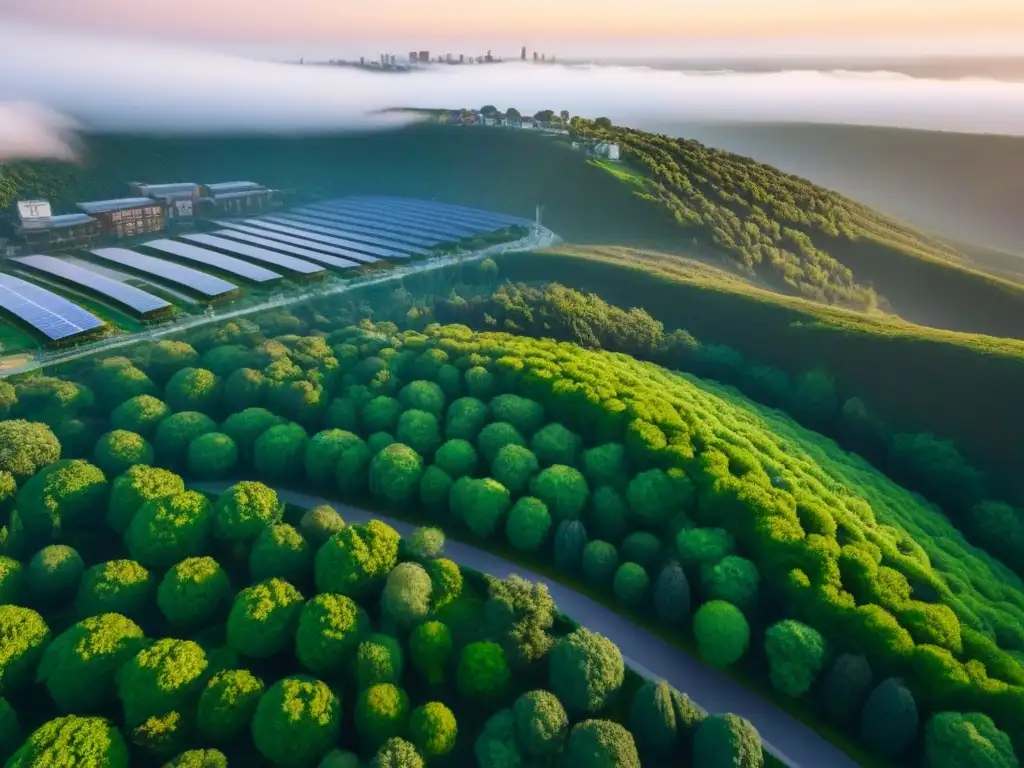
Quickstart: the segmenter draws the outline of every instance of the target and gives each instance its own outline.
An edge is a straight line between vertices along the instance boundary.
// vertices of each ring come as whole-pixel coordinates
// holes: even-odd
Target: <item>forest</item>
[[[811,371],[790,384],[680,330],[669,332],[641,310],[621,310],[566,288],[507,287],[425,301],[403,293],[362,304],[317,299],[245,320],[213,324],[180,339],[138,343],[117,356],[82,359],[1,388],[0,457],[4,502],[0,677],[10,766],[48,765],[87,740],[98,764],[121,765],[128,759],[184,765],[252,763],[325,765],[522,764],[761,766],[766,760],[749,723],[731,716],[702,719],[682,693],[630,677],[614,644],[560,617],[541,586],[483,578],[444,560],[442,532],[506,551],[603,592],[612,605],[640,614],[693,647],[705,663],[771,687],[813,724],[841,729],[879,760],[937,768],[968,765],[1017,766],[1024,732],[1024,585],[974,523],[985,496],[949,506],[959,482],[941,483],[926,440],[882,433],[880,451],[931,499],[904,490],[857,454],[709,377],[740,382],[810,423],[839,414],[826,373]],[[295,487],[427,525],[406,542],[380,522],[346,526],[333,509],[284,510],[273,489]],[[215,499],[187,488],[198,479],[233,483]],[[1002,504],[990,525],[1019,525],[1019,512]]]

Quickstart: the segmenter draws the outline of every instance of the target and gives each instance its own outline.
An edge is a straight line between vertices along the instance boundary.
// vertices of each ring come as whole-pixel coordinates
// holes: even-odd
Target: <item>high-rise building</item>
[[[534,51],[533,54],[533,60],[534,62],[538,61],[538,52]]]
[[[525,44],[522,48],[521,55],[521,60],[524,61],[527,59],[527,50]]]
[[[424,63],[430,63],[430,55],[429,51],[420,51],[418,57],[418,61]]]
[[[410,64],[411,63],[416,63],[418,54],[414,51],[411,51],[408,56]]]
[[[464,63],[465,59],[465,58],[464,54],[460,54],[459,57],[459,62],[460,64]]]

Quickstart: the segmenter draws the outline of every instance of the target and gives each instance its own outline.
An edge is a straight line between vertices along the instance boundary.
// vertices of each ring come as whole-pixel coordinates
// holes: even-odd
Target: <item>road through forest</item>
[[[749,720],[757,728],[768,750],[794,768],[857,768],[857,762],[811,729],[757,694],[617,613],[568,587],[493,554],[464,543],[448,539],[445,544],[445,556],[458,563],[499,578],[517,574],[529,580],[546,583],[559,609],[580,624],[607,637],[619,646],[628,665],[648,677],[665,680],[710,713],[732,712]],[[277,489],[279,498],[286,503],[305,508],[326,504],[333,506],[348,524],[364,522],[374,518],[393,526],[403,537],[411,532],[415,525],[314,495],[286,489]],[[232,484],[224,481],[193,484],[198,490],[219,494]]]

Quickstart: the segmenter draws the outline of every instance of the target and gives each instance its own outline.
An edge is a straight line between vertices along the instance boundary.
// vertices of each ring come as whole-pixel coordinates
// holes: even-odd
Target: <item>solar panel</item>
[[[123,248],[110,247],[90,250],[90,253],[101,259],[151,275],[188,288],[207,297],[217,297],[237,290],[238,286],[222,279],[197,270]]]
[[[383,217],[393,221],[401,221],[415,225],[437,227],[443,228],[445,231],[467,237],[480,231],[497,229],[498,225],[484,225],[462,221],[453,221],[444,217],[420,211],[373,203],[347,202],[338,204],[336,210],[348,212],[355,215]]]
[[[328,244],[318,240],[311,240],[307,233],[296,231],[292,234],[266,228],[258,227],[232,220],[223,220],[214,222],[219,226],[229,228],[233,231],[241,232],[269,240],[296,245],[301,247],[352,260],[361,265],[376,262],[376,258],[353,250]]]
[[[396,212],[403,211],[407,213],[431,216],[442,220],[475,224],[482,224],[502,228],[519,223],[521,220],[501,214],[455,206],[439,202],[401,199],[363,198],[354,199],[362,204]]]
[[[277,223],[268,219],[245,219],[246,223],[258,228],[304,238],[308,240],[330,244],[350,249],[353,257],[365,263],[370,263],[396,255],[389,251],[369,246],[353,241],[342,238],[333,237],[311,231],[300,227]]]
[[[142,246],[218,269],[224,272],[236,275],[260,283],[272,281],[283,277],[278,273],[233,257],[224,255],[189,244],[167,239],[159,239],[142,243]]]
[[[349,233],[340,228],[316,224],[275,216],[266,216],[263,220],[273,223],[292,227],[306,232],[338,237],[345,241],[348,246],[383,258],[406,258],[412,253],[422,253],[422,250],[414,247]]]
[[[301,217],[286,215],[276,215],[267,218],[272,221],[278,221],[293,226],[307,228],[312,231],[349,238],[359,243],[364,244],[394,249],[403,254],[422,254],[426,253],[425,249],[410,244],[399,242],[394,238],[373,236],[353,231],[343,224],[336,224],[315,220],[308,220]]]
[[[360,266],[358,262],[317,252],[309,249],[283,242],[279,242],[247,233],[247,232],[230,229],[216,230],[212,234],[222,237],[249,243],[306,258],[312,261],[339,269],[348,269]]]
[[[307,275],[325,273],[323,265],[313,263],[287,255],[281,254],[250,244],[240,243],[211,234],[200,233],[183,235],[183,239],[193,242],[213,247],[236,254],[275,265],[299,274]]]
[[[30,255],[13,259],[14,261],[103,295],[142,314],[168,308],[172,306],[169,302],[138,288],[116,280],[65,260],[45,255]]]
[[[0,306],[27,323],[53,341],[69,338],[78,334],[103,327],[104,322],[87,311],[70,301],[50,291],[11,275],[0,274]]]
[[[428,201],[419,199],[388,196],[367,196],[361,199],[376,199],[391,203],[421,206],[430,206],[436,208],[445,208],[455,213],[473,216],[484,216],[504,222],[510,225],[529,225],[533,222],[527,218],[496,212],[479,209],[452,203],[437,201]]]
[[[347,225],[379,231],[393,231],[401,237],[408,239],[416,238],[424,242],[417,244],[432,245],[437,243],[461,239],[465,236],[463,228],[434,222],[427,223],[421,220],[414,220],[397,217],[377,211],[355,207],[349,208],[322,206],[295,209],[296,214],[306,217],[315,217],[333,221],[343,222]]]
[[[386,234],[390,239],[422,247],[432,247],[441,241],[436,233],[428,233],[416,228],[404,228],[399,225],[387,225],[383,222],[378,222],[331,212],[303,208],[293,210],[281,215],[285,218],[308,221],[312,223],[335,224],[342,225],[350,232],[372,235]]]

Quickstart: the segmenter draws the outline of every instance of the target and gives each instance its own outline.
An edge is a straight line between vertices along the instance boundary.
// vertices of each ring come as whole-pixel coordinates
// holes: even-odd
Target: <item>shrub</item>
[[[314,549],[318,549],[333,535],[345,527],[345,523],[338,512],[331,505],[321,505],[307,510],[303,515],[300,522],[299,529],[303,536]]]
[[[378,683],[362,690],[359,694],[355,709],[355,723],[362,745],[369,751],[374,751],[390,738],[406,734],[409,718],[409,700],[407,694],[401,689],[390,683]]]
[[[351,661],[360,642],[369,632],[370,622],[366,612],[346,596],[321,592],[303,606],[300,614],[296,636],[296,656],[305,668],[318,675],[334,676],[340,673]]]
[[[281,521],[283,514],[283,506],[273,489],[259,482],[243,481],[231,486],[219,496],[213,510],[213,530],[218,539],[236,542],[248,542],[253,540],[267,527]]]
[[[65,711],[88,711],[97,709],[107,703],[114,695],[116,676],[123,665],[141,649],[145,642],[143,631],[131,620],[119,614],[109,613],[88,618],[72,626],[56,637],[45,650],[37,671],[37,680],[43,683],[59,709]],[[5,674],[5,690],[8,684]]]
[[[110,425],[116,430],[123,430],[136,433],[145,437],[149,437],[153,435],[159,423],[171,413],[171,408],[161,400],[151,395],[142,394],[131,398],[118,405],[110,414]]]
[[[224,344],[210,349],[201,357],[202,366],[219,376],[227,376],[236,370],[244,368],[253,363],[253,354],[250,349],[239,344]]]
[[[428,621],[417,626],[411,634],[409,642],[410,659],[413,665],[432,686],[443,682],[454,657],[454,651],[451,633],[447,626],[439,621]]]
[[[505,653],[497,643],[484,641],[471,643],[465,647],[460,655],[456,676],[456,682],[460,696],[474,701],[494,701],[500,699],[507,689],[512,679]]]
[[[541,500],[531,497],[520,497],[510,511],[506,523],[506,536],[512,546],[521,551],[535,551],[539,550],[547,538],[551,525],[551,518],[546,506]]]
[[[81,557],[74,548],[64,545],[49,545],[37,552],[30,561],[26,572],[27,580],[34,600],[48,607],[64,603],[75,594],[80,584],[84,570],[84,564]]]
[[[32,609],[14,605],[0,605],[0,638],[3,642],[0,646],[0,679],[3,685],[3,692],[8,695],[30,682],[37,665],[44,656],[44,651],[49,651],[50,631],[42,616]]]
[[[689,620],[690,616],[691,601],[690,586],[682,567],[676,562],[670,562],[664,566],[654,586],[653,596],[655,611],[659,618],[667,624],[674,626],[680,626]]]
[[[197,714],[198,730],[203,739],[216,743],[229,743],[248,729],[264,689],[263,682],[246,669],[232,669],[218,672],[207,683],[199,696]]]
[[[479,398],[482,400],[486,400],[490,398],[494,391],[494,376],[485,368],[481,366],[473,366],[466,371],[465,378],[468,391],[473,398]]]
[[[105,562],[92,566],[85,571],[76,598],[76,607],[78,615],[85,617],[108,613],[116,613],[134,617],[140,616],[147,608],[150,602],[153,583],[147,569],[133,560],[122,559]]]
[[[16,604],[20,602],[25,582],[24,568],[18,560],[0,555],[0,605]]]
[[[157,589],[157,603],[161,612],[170,624],[181,626],[200,626],[212,619],[232,597],[231,585],[226,574],[216,560],[210,557],[192,557],[181,561],[167,571]]]
[[[148,718],[162,716],[191,706],[194,699],[198,698],[203,682],[203,676],[208,664],[203,649],[193,641],[166,638],[158,640],[139,651],[118,673],[117,682],[119,695],[124,707],[125,723],[133,727],[142,723]]]
[[[406,410],[400,417],[395,435],[398,442],[409,446],[421,456],[431,458],[442,443],[439,421],[436,416],[423,410]]]
[[[578,519],[586,505],[589,495],[589,489],[585,479],[579,471],[571,467],[563,465],[553,465],[545,469],[536,476],[530,486],[531,494],[545,503],[555,520]]]
[[[606,486],[617,489],[625,489],[629,480],[626,465],[625,447],[618,443],[607,443],[584,451],[582,455],[582,468],[586,478],[592,486]]]
[[[304,469],[304,460],[308,437],[304,428],[297,423],[287,423],[269,427],[256,439],[253,450],[253,464],[260,476],[270,480],[285,481],[301,476]]]
[[[429,760],[445,756],[454,749],[458,731],[456,718],[449,708],[440,702],[434,701],[420,706],[413,710],[410,720],[409,729],[410,739],[420,753]]]
[[[737,661],[745,654],[749,644],[750,630],[746,619],[741,611],[735,606],[727,602],[714,600],[703,604],[694,615],[694,633],[701,658],[713,666],[723,668],[731,665]]]
[[[577,520],[563,520],[557,528],[554,541],[554,562],[557,568],[567,571],[576,571],[581,567],[582,554],[587,543],[587,531],[581,522]]]
[[[531,442],[531,447],[539,462],[543,466],[559,465],[575,466],[578,460],[582,442],[578,435],[558,423],[550,423],[537,431],[533,436]]]
[[[432,582],[432,610],[438,610],[458,598],[461,594],[463,583],[462,575],[458,565],[449,559],[443,558],[438,558],[428,562],[426,566]]]
[[[333,429],[340,429],[355,432],[359,427],[359,405],[352,397],[347,397],[334,398],[329,405],[325,417],[325,427]]]
[[[417,527],[406,537],[402,541],[409,556],[420,561],[426,561],[443,556],[445,541],[444,531],[436,527]]]
[[[396,737],[388,740],[381,746],[370,763],[370,768],[424,768],[424,762],[413,744],[401,738]]]
[[[590,509],[586,524],[596,537],[614,543],[620,541],[628,529],[626,504],[620,494],[610,486],[602,486],[597,488],[591,498]]]
[[[929,644],[944,648],[956,654],[962,653],[963,648],[960,621],[952,609],[945,605],[928,603],[911,600],[899,609],[898,616],[901,625],[908,630],[917,644]]]
[[[154,452],[149,443],[139,434],[124,430],[115,430],[106,433],[100,437],[96,444],[94,454],[94,462],[109,476],[115,476],[125,471],[135,464],[152,464],[154,459]]]
[[[491,466],[492,476],[514,494],[518,494],[524,491],[539,468],[539,464],[535,455],[527,449],[519,445],[509,444],[499,450]]]
[[[443,412],[445,404],[445,396],[440,386],[432,381],[419,380],[411,382],[403,387],[399,394],[399,399],[404,407],[408,410],[418,410],[427,412],[439,418]]]
[[[860,712],[866,699],[872,688],[873,678],[871,667],[866,657],[860,655],[844,654],[837,657],[823,678],[820,688],[820,703],[825,713],[832,721],[845,725],[850,724]]]
[[[397,399],[382,395],[371,400],[364,406],[360,415],[363,428],[369,432],[394,432],[404,407]]]
[[[132,557],[146,567],[162,570],[187,557],[203,555],[209,544],[211,525],[211,504],[203,494],[195,491],[186,491],[174,496],[148,501],[134,516],[125,535],[126,545]]]
[[[45,541],[77,526],[85,527],[91,520],[94,511],[105,507],[108,484],[100,469],[82,460],[60,460],[46,467],[27,481],[18,492],[17,506],[25,531],[32,539]]]
[[[862,740],[877,754],[890,759],[898,759],[908,751],[916,739],[919,721],[917,706],[913,695],[900,679],[893,678],[885,679],[872,691],[865,704],[861,714],[860,731]]]
[[[761,768],[764,764],[763,749],[760,737],[755,728],[747,720],[732,714],[708,716],[697,728],[693,742],[693,764],[709,768]]]
[[[211,371],[201,368],[182,368],[173,375],[166,385],[164,399],[171,409],[177,412],[188,411],[196,411],[209,414],[215,413],[220,406],[221,392],[221,382],[218,376]]]
[[[640,768],[641,764],[633,737],[627,730],[617,723],[611,721],[591,719],[577,723],[571,731],[566,749],[565,761],[567,765],[578,766],[582,768]]]
[[[17,419],[0,421],[0,470],[10,472],[19,482],[36,474],[40,469],[57,461],[61,455],[61,445],[49,427],[44,424]]]
[[[221,431],[233,439],[237,446],[241,460],[246,464],[252,461],[256,442],[259,437],[271,427],[281,425],[285,423],[284,419],[263,408],[257,407],[248,407],[227,417],[221,427]]]
[[[430,610],[432,583],[430,577],[421,565],[407,562],[399,564],[388,574],[382,596],[382,607],[384,614],[395,622],[400,629],[408,629],[424,619]]]
[[[663,681],[646,681],[634,694],[630,707],[628,723],[640,751],[646,757],[654,759],[670,759],[679,751],[681,746],[689,746],[693,733],[705,716],[685,695],[681,694]]]
[[[158,383],[167,381],[175,372],[183,368],[197,365],[201,359],[198,353],[191,345],[184,342],[163,340],[153,345],[149,354],[148,365],[143,365],[151,377]]]
[[[517,668],[522,668],[543,658],[551,648],[553,641],[549,633],[555,622],[556,607],[545,583],[534,583],[513,574],[504,580],[488,579],[489,595],[484,607],[484,618],[488,636],[501,643],[510,662]]]
[[[646,569],[652,570],[657,566],[662,550],[661,542],[657,537],[647,531],[635,531],[624,538],[621,545],[623,560],[636,563]]]
[[[677,534],[676,543],[682,565],[686,568],[697,570],[706,565],[713,565],[726,556],[732,554],[735,550],[733,538],[726,530],[715,528],[696,528],[682,530]]]
[[[541,759],[552,758],[560,753],[567,737],[569,729],[568,716],[562,704],[554,694],[545,690],[535,690],[521,694],[513,706],[515,721],[516,736],[524,751],[534,758]]]
[[[332,749],[319,763],[318,768],[362,768],[363,764],[358,755],[352,752],[339,749]]]
[[[493,422],[481,428],[476,438],[479,452],[488,466],[492,465],[501,449],[508,445],[517,445],[526,448],[526,441],[516,428],[506,422]],[[467,439],[463,434],[455,435],[449,430],[448,437],[458,436]]]
[[[227,758],[221,751],[213,749],[195,749],[183,752],[166,764],[163,768],[227,768]]]
[[[450,439],[441,445],[436,452],[434,458],[435,466],[442,470],[452,479],[456,480],[464,476],[471,476],[477,471],[478,459],[476,450],[467,439]]]
[[[6,768],[32,768],[36,766],[102,766],[106,768],[127,768],[129,761],[128,751],[120,731],[107,720],[100,717],[84,717],[76,715],[66,715],[49,721],[34,731],[27,740],[7,761]]]
[[[258,407],[263,401],[267,388],[267,382],[262,373],[254,368],[239,368],[229,374],[224,383],[224,402],[234,409],[239,411],[253,407]]]
[[[773,625],[766,631],[765,648],[770,667],[770,676],[773,686],[779,691],[795,698],[802,696],[810,689],[826,660],[827,647],[825,640],[819,632],[809,626],[793,620],[784,620]]]
[[[290,584],[279,579],[273,578],[242,590],[236,595],[228,618],[227,629],[227,644],[231,649],[244,656],[255,658],[268,658],[286,649],[291,643],[303,605],[302,595]]]
[[[489,478],[477,479],[462,477],[454,484],[450,496],[450,512],[458,519],[462,519],[474,534],[482,538],[488,538],[497,527],[510,506],[510,496],[508,490],[495,480]]]
[[[186,461],[189,472],[194,477],[202,479],[215,479],[229,476],[236,468],[238,461],[238,447],[232,438],[225,434],[216,432],[202,435],[191,442],[188,448]]]
[[[194,411],[185,411],[168,415],[158,424],[154,439],[155,451],[160,463],[171,466],[182,466],[186,460],[189,445],[197,438],[205,434],[217,431],[217,424],[208,415]],[[225,432],[230,435],[228,431],[226,421]]]
[[[933,715],[926,725],[924,740],[925,763],[928,768],[957,768],[961,766],[990,766],[994,768],[1013,768],[1019,764],[1009,737],[995,726],[990,717],[979,713],[942,712]]]
[[[722,600],[733,604],[742,609],[756,605],[760,575],[754,563],[747,559],[732,555],[727,555],[713,565],[704,565],[700,571],[702,595],[709,600]]]
[[[281,766],[308,765],[316,762],[337,743],[341,731],[340,702],[327,685],[311,677],[299,675],[285,678],[273,684],[259,700],[252,722],[251,731],[256,748],[268,760]]]
[[[603,541],[595,540],[588,543],[584,549],[582,556],[582,573],[587,580],[597,586],[607,586],[615,575],[618,564],[618,552],[613,544]]]
[[[249,572],[253,581],[261,581],[275,577],[291,582],[302,583],[308,581],[312,571],[313,555],[309,545],[300,533],[291,525],[279,523],[264,528],[257,537],[250,552],[249,561]]]
[[[651,469],[638,474],[629,482],[626,494],[631,518],[637,526],[651,530],[657,530],[663,526],[680,507],[687,508],[694,495],[693,485],[685,475],[678,473],[673,476],[660,469]]]
[[[398,684],[401,680],[404,663],[401,647],[395,638],[381,634],[372,634],[359,643],[356,651],[355,668],[357,687],[361,690],[380,683],[393,683]]]
[[[474,754],[478,768],[501,768],[505,766],[517,766],[524,763],[524,758],[519,749],[516,739],[516,728],[515,715],[511,709],[501,709],[489,718],[474,744]]]
[[[583,628],[579,628],[556,642],[550,653],[549,666],[549,687],[568,709],[577,713],[591,713],[599,711],[617,694],[624,681],[625,669],[621,653],[612,642],[603,636]]]
[[[375,519],[363,524],[347,526],[332,536],[316,553],[314,565],[317,589],[321,592],[329,592],[353,596],[367,596],[377,589],[397,563],[400,537],[394,529]]]
[[[649,578],[645,570],[636,563],[627,562],[620,565],[614,574],[613,590],[617,598],[629,607],[641,607],[646,600],[650,584]]]
[[[414,449],[401,443],[394,443],[373,457],[370,467],[369,480],[370,491],[374,498],[389,505],[398,506],[407,504],[416,496],[423,470],[423,459]]]

